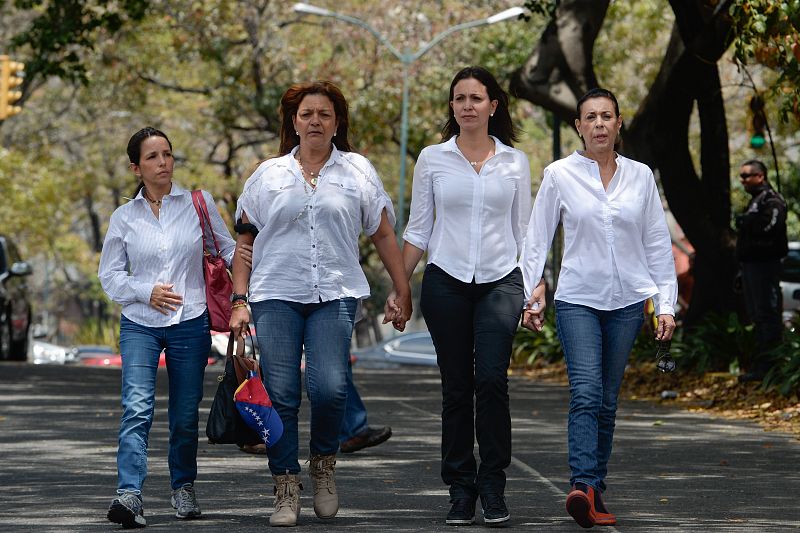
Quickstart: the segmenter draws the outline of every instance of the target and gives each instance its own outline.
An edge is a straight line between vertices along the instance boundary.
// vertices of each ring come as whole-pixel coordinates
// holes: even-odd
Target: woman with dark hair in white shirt
[[[108,510],[107,519],[128,528],[145,526],[142,498],[142,487],[147,474],[147,450],[154,409],[156,375],[161,351],[165,352],[169,381],[169,465],[172,491],[171,502],[179,519],[197,518],[201,513],[193,488],[197,472],[198,408],[203,392],[203,378],[211,343],[202,260],[204,247],[199,219],[189,191],[172,182],[174,161],[171,143],[164,132],[148,127],[131,136],[127,150],[132,171],[141,181],[134,198],[112,214],[101,254],[98,277],[109,298],[122,306],[120,329],[120,347],[122,362],[122,415],[119,434],[117,495]],[[229,266],[236,246],[209,193],[203,191],[214,235]]]
[[[644,320],[644,300],[653,297],[658,317],[656,340],[669,341],[675,328],[674,307],[677,297],[677,284],[670,238],[658,190],[651,170],[645,165],[617,154],[614,149],[622,123],[616,98],[609,90],[591,89],[578,102],[575,126],[586,147],[546,167],[528,226],[522,261],[527,302],[522,325],[538,332],[543,326],[545,285],[541,278],[550,245],[559,222],[563,225],[565,245],[555,298],[557,331],[564,351],[570,386],[568,441],[571,489],[566,502],[567,511],[581,527],[616,524],[616,517],[606,509],[600,494],[606,490],[607,464],[611,453],[618,394],[629,355]]]
[[[338,87],[327,81],[292,85],[281,98],[281,134],[280,155],[263,162],[247,180],[237,206],[238,243],[253,244],[252,270],[243,260],[235,259],[233,272],[234,298],[231,328],[237,333],[248,327],[249,315],[245,303],[249,299],[261,353],[260,362],[265,386],[284,425],[283,436],[266,450],[275,485],[274,511],[270,517],[271,526],[295,526],[300,514],[300,480],[298,415],[301,399],[301,356],[305,354],[305,382],[311,412],[309,468],[314,490],[314,511],[318,518],[333,518],[340,509],[334,475],[339,434],[345,410],[351,339],[357,301],[370,295],[368,283],[359,263],[359,236],[363,230],[370,237],[400,296],[387,315],[397,329],[402,330],[411,313],[410,292],[393,228],[394,220],[393,206],[372,164],[364,157],[352,151],[348,138],[348,104]]]
[[[517,264],[530,211],[530,169],[526,155],[511,146],[517,135],[508,110],[508,97],[491,74],[482,67],[467,67],[458,72],[451,83],[449,97],[449,117],[442,131],[442,143],[424,148],[415,165],[409,221],[404,234],[403,260],[409,278],[426,250],[428,258],[421,289],[421,309],[435,346],[442,383],[442,448],[441,477],[448,486],[452,505],[445,522],[451,526],[473,523],[477,497],[481,498],[484,524],[498,526],[510,518],[504,499],[505,473],[511,458],[511,431],[507,375],[513,339],[524,302],[522,276]],[[478,469],[473,451],[476,437],[481,461]]]

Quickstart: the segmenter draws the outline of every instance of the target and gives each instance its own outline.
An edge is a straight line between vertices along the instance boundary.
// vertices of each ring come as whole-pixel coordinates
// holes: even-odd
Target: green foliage
[[[767,374],[762,384],[763,389],[773,389],[785,396],[800,393],[800,316],[796,315],[789,328],[785,329],[783,343],[770,352],[769,356],[774,359],[774,366]]]
[[[12,48],[29,51],[31,59],[26,62],[26,75],[29,81],[36,77],[55,76],[71,82],[88,83],[85,55],[94,48],[98,33],[103,32],[113,36],[126,22],[142,20],[148,5],[148,0],[125,0],[119,1],[99,0],[14,0],[16,9],[36,10],[37,15],[26,29],[15,36],[11,42]]]
[[[78,345],[84,344],[89,345],[103,345],[113,347],[116,352],[119,353],[119,320],[99,320],[96,318],[89,318],[82,323],[80,328],[73,338],[73,344]]]
[[[735,36],[733,44],[736,59],[745,65],[754,61],[777,71],[779,75],[776,81],[771,87],[771,93],[781,101],[780,114],[782,122],[788,122],[790,117],[800,119],[800,44],[800,0],[781,1],[769,0],[734,0],[731,4],[729,10]]]
[[[736,368],[741,361],[745,361],[755,353],[755,335],[752,325],[742,325],[736,314],[732,312],[726,316],[708,313],[698,325],[689,331],[679,329],[672,341],[671,352],[677,363],[679,369],[699,373],[714,371],[729,371]]]
[[[531,366],[538,359],[551,363],[563,359],[563,351],[557,335],[555,323],[555,316],[553,310],[547,309],[545,313],[545,326],[541,332],[533,332],[525,328],[518,328],[514,339],[512,355],[512,364]]]

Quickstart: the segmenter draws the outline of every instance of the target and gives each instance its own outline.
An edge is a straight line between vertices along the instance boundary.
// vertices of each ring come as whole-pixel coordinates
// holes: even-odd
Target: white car
[[[789,252],[782,262],[783,268],[780,278],[780,284],[782,292],[783,302],[783,316],[784,322],[790,322],[794,316],[796,316],[800,310],[800,241],[794,241],[789,243]]]

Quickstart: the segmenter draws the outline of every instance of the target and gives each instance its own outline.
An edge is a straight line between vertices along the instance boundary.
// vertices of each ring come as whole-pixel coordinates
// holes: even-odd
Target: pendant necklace
[[[149,203],[154,205],[158,208],[160,209],[162,204],[162,199],[156,200],[150,198],[147,192],[147,191],[146,187],[143,191],[143,196]]]
[[[310,176],[310,180],[305,180],[310,183],[312,187],[316,187],[318,180],[319,169],[316,173],[312,171],[306,171],[303,166],[299,159],[296,159],[299,167],[305,178],[306,172]]]

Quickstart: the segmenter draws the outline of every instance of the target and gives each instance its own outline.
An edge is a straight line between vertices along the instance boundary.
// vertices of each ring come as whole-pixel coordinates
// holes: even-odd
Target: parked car
[[[437,366],[437,358],[429,331],[416,332],[397,335],[374,346],[356,351],[353,355],[362,361],[380,361],[393,363],[432,366]]]
[[[72,350],[58,345],[38,340],[34,340],[32,346],[32,360],[33,364],[65,364],[74,360],[74,354]]]
[[[785,322],[789,322],[800,310],[800,299],[797,298],[800,287],[800,241],[794,241],[789,243],[789,251],[782,263],[782,272],[780,278],[780,284],[782,292],[783,304],[783,317]]]
[[[15,245],[8,237],[0,235],[0,360],[27,360],[29,350],[31,319],[32,315],[26,279],[32,272],[30,265],[22,260]]]

